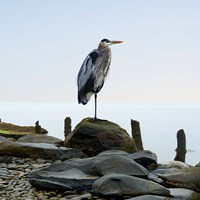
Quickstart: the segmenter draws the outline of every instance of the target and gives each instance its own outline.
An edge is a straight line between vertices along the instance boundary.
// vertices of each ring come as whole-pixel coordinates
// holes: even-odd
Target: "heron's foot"
[[[108,120],[102,119],[101,119],[94,117],[92,120],[92,122],[97,122],[106,121]]]

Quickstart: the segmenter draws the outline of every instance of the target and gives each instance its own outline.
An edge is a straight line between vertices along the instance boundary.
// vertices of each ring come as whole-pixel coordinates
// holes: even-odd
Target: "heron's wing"
[[[79,104],[81,101],[82,96],[85,96],[88,92],[92,92],[93,90],[94,84],[94,80],[95,78],[93,74],[94,74],[95,65],[96,61],[99,56],[97,50],[93,50],[85,59],[82,65],[78,74],[77,82],[78,86],[78,94]]]

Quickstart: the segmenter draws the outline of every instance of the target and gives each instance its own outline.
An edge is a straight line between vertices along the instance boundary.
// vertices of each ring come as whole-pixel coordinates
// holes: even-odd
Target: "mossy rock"
[[[131,138],[128,133],[117,124],[114,123],[106,120],[99,120],[95,121],[94,122],[92,118],[87,118],[83,120],[82,120],[75,128],[65,139],[64,145],[68,147],[76,148],[80,149],[86,154],[89,156],[94,156],[101,152],[108,150],[121,150],[130,153],[136,152],[137,150],[134,139]]]
[[[19,126],[11,123],[1,122],[0,123],[0,136],[3,136],[4,137],[17,139],[25,135],[31,134],[35,134],[35,126]],[[41,134],[46,134],[49,132],[46,129],[42,128],[41,130]]]

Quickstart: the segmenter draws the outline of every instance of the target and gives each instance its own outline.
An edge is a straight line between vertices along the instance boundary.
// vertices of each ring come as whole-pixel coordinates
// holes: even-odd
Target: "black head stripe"
[[[110,40],[106,39],[104,39],[100,41],[103,42],[110,43]]]

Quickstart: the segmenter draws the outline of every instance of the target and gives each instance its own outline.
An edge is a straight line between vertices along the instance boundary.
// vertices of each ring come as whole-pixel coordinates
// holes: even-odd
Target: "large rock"
[[[90,158],[77,159],[79,158],[67,160],[62,163],[57,164],[53,164],[48,167],[32,173],[29,176],[32,184],[36,187],[42,187],[48,189],[54,189],[59,190],[61,185],[63,185],[63,180],[61,174],[68,174],[64,181],[68,182],[68,187],[66,184],[63,189],[67,189],[69,187],[69,183],[72,190],[76,190],[79,183],[84,185],[86,180],[85,179],[85,175],[83,176],[81,175],[85,174],[89,175],[93,178],[87,184],[91,183],[90,188],[95,179],[104,175],[122,173],[120,174],[124,174],[142,177],[146,178],[149,172],[143,167],[131,159],[125,157],[121,155],[113,154],[114,155],[108,154],[102,154],[104,155],[99,155],[95,157],[88,157]],[[69,174],[73,171],[75,175],[76,174],[74,170],[78,170],[78,172],[75,179],[74,175],[69,178]],[[52,177],[55,177],[55,182],[54,180]],[[81,186],[83,189],[85,186]],[[50,185],[52,182],[53,186]],[[41,184],[44,183],[45,185]],[[79,176],[80,173],[80,178]]]
[[[62,142],[62,140],[55,137],[50,136],[46,135],[34,134],[30,134],[32,135],[25,135],[21,137],[16,141],[20,142],[33,143],[42,143],[57,144]]]
[[[141,165],[150,170],[154,169],[158,166],[157,162],[157,158],[156,154],[148,150],[142,150],[144,151],[140,151],[130,154],[128,157],[139,163]]]
[[[82,150],[83,152],[89,156],[94,156],[101,152],[108,150],[122,150],[131,153],[138,151],[135,145],[135,141],[131,138],[127,132],[118,125],[112,122],[105,120],[101,120],[95,121],[94,122],[92,118],[87,118],[83,120],[82,120],[75,128],[65,139],[64,145],[67,147],[78,148]]]
[[[171,197],[172,196],[175,198],[183,200],[199,200],[200,198],[200,194],[188,189],[180,188],[172,188],[168,189],[170,190]]]
[[[93,177],[95,176],[88,175],[77,169],[73,168],[70,170],[68,170],[56,172],[42,171],[42,170],[32,174],[33,175],[29,175],[29,180],[32,185],[38,188],[56,190],[84,190],[91,189],[91,187],[92,183],[99,177]]]
[[[164,181],[167,186],[172,187],[176,187],[190,189],[195,191],[200,192],[200,167],[188,167],[190,168],[180,170],[180,171],[174,173],[159,175]]]
[[[146,180],[139,178],[121,174],[110,174],[112,175],[107,175],[95,181],[92,187],[94,193],[98,195],[109,196],[121,197],[124,196],[135,196],[149,194],[153,194],[157,195],[168,196],[170,195],[170,191],[162,186],[158,184],[151,181]]]
[[[114,174],[118,173],[119,174],[123,174],[137,176],[146,176],[147,178],[148,172],[143,166],[142,166],[133,160],[127,157],[122,155],[110,154],[104,154],[100,153],[102,154],[97,155],[95,159],[92,161],[91,166],[92,170],[97,171],[101,177],[103,175]]]
[[[0,145],[0,156],[7,156],[22,157],[41,158],[55,160],[64,160],[76,157],[83,157],[84,155],[80,150],[71,148],[59,147],[53,144],[41,143],[32,143],[12,142],[1,142]]]
[[[74,168],[78,169],[85,173],[85,174],[89,174],[95,176],[101,176],[109,174],[118,173],[137,176],[146,177],[147,177],[148,173],[148,172],[145,168],[129,158],[119,155],[112,155],[108,154],[106,155],[99,155],[95,157],[83,158],[82,159],[78,158],[67,160],[62,163],[57,164],[53,164],[50,166],[44,169],[42,169],[42,171],[55,172],[59,172],[73,169]],[[36,173],[38,172],[33,172]]]

